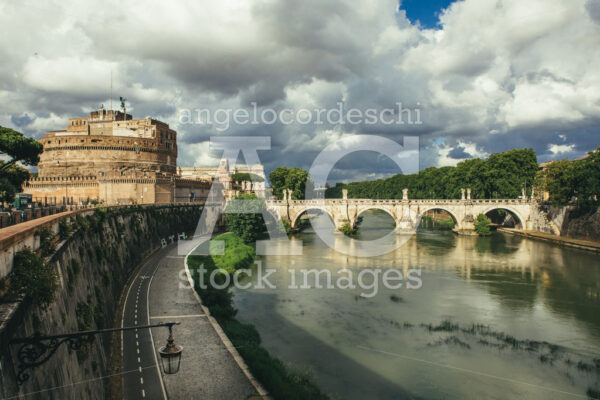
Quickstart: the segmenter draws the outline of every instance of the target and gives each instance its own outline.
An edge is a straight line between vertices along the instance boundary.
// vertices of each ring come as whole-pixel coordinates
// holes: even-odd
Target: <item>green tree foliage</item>
[[[263,182],[264,178],[263,177],[256,174],[246,173],[236,173],[232,175],[232,180],[235,182],[247,181],[258,182]]]
[[[300,200],[305,198],[306,188],[307,183],[312,185],[312,180],[309,176],[308,172],[302,169],[298,168],[276,167],[269,175],[269,179],[273,188],[273,194],[282,200],[283,196],[283,189],[292,189],[292,199]]]
[[[491,234],[490,225],[491,221],[487,216],[483,214],[478,214],[474,222],[475,231],[481,236],[488,236]]]
[[[562,205],[567,203],[574,195],[574,189],[571,183],[571,171],[572,161],[564,160],[549,163],[539,174],[536,180],[536,185],[539,190],[548,192],[551,200],[556,205]]]
[[[579,203],[586,205],[596,205],[600,199],[600,148],[588,153],[588,158],[580,160],[573,161],[569,172],[570,184]]]
[[[49,228],[43,228],[35,233],[35,236],[39,236],[40,244],[39,248],[41,256],[45,257],[49,256],[54,251],[54,247],[52,241],[54,235]]]
[[[9,275],[10,285],[10,293],[13,295],[22,295],[31,298],[33,302],[39,305],[43,308],[52,303],[58,286],[56,273],[52,266],[46,263],[28,248],[25,248],[15,254],[14,258],[13,269]]]
[[[410,198],[449,198],[460,198],[461,188],[472,188],[472,198],[515,198],[521,194],[521,189],[526,182],[529,194],[538,169],[538,165],[535,153],[532,149],[522,149],[493,154],[487,160],[471,159],[460,162],[454,167],[429,167],[415,174],[409,175],[398,174],[389,178],[372,181],[356,182],[345,184],[339,183],[326,191],[326,198],[342,198],[342,188],[347,188],[349,197],[354,198],[366,198],[397,199],[402,198],[402,188],[408,188]]]
[[[600,199],[600,148],[588,153],[588,157],[583,159],[573,161],[563,160],[550,163],[540,172],[536,180],[536,183],[540,189],[549,193],[550,199],[555,205],[566,205],[572,198],[576,198],[579,205],[596,205]]]
[[[1,167],[2,170],[6,169],[10,165],[20,162],[25,165],[36,165],[39,161],[39,155],[42,151],[42,144],[33,139],[25,137],[24,135],[11,129],[0,126],[0,153],[6,154],[12,159]]]
[[[0,160],[0,202],[7,202],[9,203],[13,201],[16,193],[20,192],[23,184],[25,182],[29,179],[30,173],[25,169],[15,164],[9,165]],[[2,167],[6,166],[6,168]]]
[[[42,145],[35,140],[24,136],[22,134],[11,129],[0,126],[0,154],[9,159],[6,161],[0,161],[0,202],[12,202],[16,193],[21,191],[22,184],[29,178],[29,172],[15,163],[19,162],[26,165],[36,165],[39,161],[39,155],[42,151]]]
[[[228,228],[238,236],[246,243],[250,243],[255,242],[258,237],[266,231],[266,226],[262,216],[262,213],[266,206],[265,205],[264,199],[260,199],[251,194],[243,194],[238,196],[227,204],[225,218]]]
[[[358,233],[358,229],[352,226],[349,222],[345,222],[342,226],[337,229],[346,236],[351,237],[356,237],[357,233]]]
[[[496,153],[491,155],[485,160],[484,177],[483,181],[486,194],[500,193],[501,197],[512,198],[518,197],[521,193],[521,188],[524,186],[531,188],[537,174],[539,167],[535,153],[532,149],[525,149],[521,150],[512,150],[502,153]]]

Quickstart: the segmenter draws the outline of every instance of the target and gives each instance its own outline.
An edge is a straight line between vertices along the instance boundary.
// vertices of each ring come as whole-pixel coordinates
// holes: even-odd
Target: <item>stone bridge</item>
[[[308,211],[319,210],[329,215],[337,229],[345,223],[354,224],[362,213],[369,210],[381,210],[389,214],[395,220],[397,233],[412,232],[418,227],[421,217],[427,212],[433,210],[442,210],[447,212],[453,219],[455,223],[454,231],[467,234],[474,230],[473,222],[478,214],[485,214],[498,209],[507,211],[513,216],[516,228],[524,230],[534,230],[537,208],[537,203],[533,200],[528,199],[524,196],[520,199],[470,199],[470,189],[465,190],[461,199],[409,199],[406,188],[403,192],[403,199],[380,200],[364,199],[348,199],[345,191],[342,199],[290,200],[290,193],[284,193],[284,200],[267,200],[267,210],[278,219],[286,220],[295,228],[301,216]]]

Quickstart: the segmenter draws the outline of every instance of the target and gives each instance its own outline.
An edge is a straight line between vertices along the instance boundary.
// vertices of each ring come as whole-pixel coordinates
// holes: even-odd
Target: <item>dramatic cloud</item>
[[[358,4],[349,0],[311,0],[300,2],[264,0],[204,2],[109,1],[96,6],[72,0],[57,1],[5,2],[0,6],[0,58],[0,123],[39,138],[45,131],[64,127],[68,117],[82,115],[97,107],[110,104],[110,79],[112,71],[114,97],[126,96],[134,117],[152,116],[168,123],[179,132],[179,165],[214,164],[220,155],[209,152],[206,142],[210,136],[271,136],[272,151],[259,154],[269,169],[279,165],[309,167],[317,153],[337,138],[355,134],[379,134],[401,142],[405,135],[420,136],[422,168],[431,165],[453,165],[458,161],[516,147],[533,147],[542,161],[565,156],[579,156],[597,146],[600,121],[600,0],[504,0],[467,0],[454,3],[440,13],[439,29],[423,29],[407,19],[401,5],[392,0],[371,0]],[[423,124],[312,124],[232,125],[224,131],[214,124],[183,124],[180,120],[181,110],[250,108],[284,110],[336,108],[341,101],[347,109],[395,109],[398,103],[409,109],[419,108]],[[332,175],[333,180],[381,177],[398,171],[392,162],[375,154],[362,153],[341,161]]]
[[[566,153],[570,153],[574,151],[575,144],[565,145],[551,144],[548,146],[548,150],[555,156],[563,155]]]

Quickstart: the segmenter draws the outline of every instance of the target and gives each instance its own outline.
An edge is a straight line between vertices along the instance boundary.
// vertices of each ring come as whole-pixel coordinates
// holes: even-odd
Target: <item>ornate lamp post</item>
[[[159,352],[163,366],[163,370],[165,374],[175,374],[179,371],[181,358],[183,347],[175,344],[172,333],[172,326],[169,326],[169,337],[165,346],[161,348]]]
[[[92,342],[94,335],[106,333],[142,329],[149,329],[155,327],[169,327],[169,337],[167,341],[167,345],[160,350],[160,354],[165,374],[174,374],[179,371],[181,356],[183,347],[175,344],[172,333],[173,326],[180,324],[175,322],[167,322],[159,324],[106,329],[75,332],[63,334],[46,336],[36,336],[21,338],[14,338],[9,341],[10,345],[20,344],[21,345],[17,353],[18,368],[17,377],[17,383],[20,385],[29,379],[30,375],[29,370],[46,363],[55,353],[62,344],[65,342],[70,349],[75,351],[81,348],[86,344]]]

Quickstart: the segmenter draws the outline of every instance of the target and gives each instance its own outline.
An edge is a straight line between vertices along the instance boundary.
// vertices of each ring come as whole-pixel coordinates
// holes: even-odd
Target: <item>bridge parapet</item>
[[[287,201],[283,200],[267,200],[267,204],[278,206],[288,204],[296,206],[297,205],[318,205],[341,204],[358,204],[362,205],[367,204],[378,204],[393,205],[401,203],[424,204],[463,204],[467,203],[480,204],[527,204],[531,202],[526,199],[440,199],[410,199],[406,200],[398,199],[354,199],[319,199],[297,200],[291,200]]]
[[[343,199],[279,200],[267,200],[268,210],[278,218],[285,218],[294,227],[301,215],[311,209],[319,209],[329,215],[337,228],[346,223],[353,224],[362,213],[368,210],[378,209],[388,213],[395,220],[398,231],[404,231],[416,229],[423,214],[434,209],[440,209],[449,213],[454,218],[456,231],[467,232],[474,230],[473,221],[478,214],[485,214],[495,209],[505,209],[509,211],[515,216],[515,220],[522,229],[532,229],[536,206],[535,202],[525,198],[521,199],[472,199],[468,197],[460,199]]]

